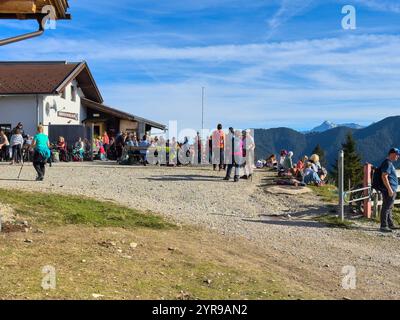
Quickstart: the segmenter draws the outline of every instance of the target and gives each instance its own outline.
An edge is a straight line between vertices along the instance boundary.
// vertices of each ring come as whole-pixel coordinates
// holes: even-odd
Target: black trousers
[[[6,162],[9,158],[9,146],[5,146],[5,145],[1,148],[0,153],[1,160],[6,160]]]
[[[44,178],[45,174],[45,166],[46,162],[40,154],[39,152],[35,151],[34,154],[33,165],[38,175],[38,178]]]
[[[396,191],[393,197],[390,197],[388,193],[384,191],[382,194],[383,196],[383,202],[381,214],[381,228],[393,227],[394,225],[393,217],[393,213],[392,213],[396,197]]]
[[[18,162],[22,160],[22,149],[20,144],[13,146],[12,147],[12,154],[13,158],[12,158],[14,162]]]

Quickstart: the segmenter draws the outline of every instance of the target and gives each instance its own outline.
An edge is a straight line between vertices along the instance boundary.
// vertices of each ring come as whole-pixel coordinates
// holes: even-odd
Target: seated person
[[[323,184],[323,182],[316,171],[313,169],[313,165],[312,163],[308,163],[306,168],[304,171],[304,183],[308,185],[317,185],[319,186]]]
[[[83,140],[82,142],[82,138],[79,137],[77,142],[75,143],[74,147],[74,151],[77,153],[79,153],[79,155],[83,160],[85,150],[85,146]]]
[[[274,154],[272,155],[266,159],[266,166],[270,168],[272,168],[277,167],[278,163],[275,155]]]
[[[67,160],[67,146],[64,137],[60,136],[57,143],[56,147],[58,152],[59,152],[60,156],[60,161],[62,161],[66,162]]]
[[[4,131],[0,131],[0,153],[1,161],[6,160],[6,161],[8,160],[9,150],[9,141],[7,136]]]
[[[286,172],[291,171],[289,170],[293,169],[293,152],[289,152],[285,158],[283,163],[283,167]]]
[[[309,161],[312,165],[312,169],[316,172],[318,173],[318,172],[322,167],[320,163],[320,159],[318,155],[317,154],[313,154],[310,158]]]

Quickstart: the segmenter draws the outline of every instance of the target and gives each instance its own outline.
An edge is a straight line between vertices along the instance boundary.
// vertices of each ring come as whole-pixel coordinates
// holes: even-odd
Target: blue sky
[[[49,30],[42,37],[0,48],[0,60],[48,60],[87,61],[93,73],[107,104],[135,114],[168,124],[168,120],[177,120],[180,128],[199,128],[201,124],[201,87],[206,87],[205,128],[214,128],[217,123],[242,128],[265,128],[285,126],[301,130],[310,129],[327,119],[338,123],[355,122],[365,125],[388,116],[399,114],[400,86],[400,3],[395,0],[254,0],[250,1],[228,0],[204,0],[200,1],[166,0],[161,1],[141,0],[98,1],[69,0],[74,20],[58,22],[56,30]],[[4,37],[30,30],[35,27],[34,22],[16,21],[0,21],[0,34]],[[357,10],[357,30],[344,30],[341,25],[342,15],[341,10],[344,5],[353,5]]]

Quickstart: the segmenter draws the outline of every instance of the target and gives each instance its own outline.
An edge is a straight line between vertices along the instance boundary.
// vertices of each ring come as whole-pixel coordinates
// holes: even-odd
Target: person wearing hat
[[[387,159],[383,162],[380,168],[382,175],[382,179],[384,186],[382,191],[383,197],[383,202],[381,214],[381,227],[379,231],[389,233],[393,230],[398,230],[399,228],[394,226],[393,216],[392,212],[394,205],[397,193],[398,185],[398,178],[395,167],[393,163],[399,160],[400,154],[400,150],[397,148],[392,148],[389,152]]]

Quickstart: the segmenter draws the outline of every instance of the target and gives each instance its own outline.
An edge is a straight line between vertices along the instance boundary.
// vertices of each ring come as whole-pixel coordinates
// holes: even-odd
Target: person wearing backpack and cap
[[[381,190],[383,195],[383,202],[381,214],[381,226],[380,231],[387,233],[400,229],[394,225],[393,216],[392,212],[394,205],[397,193],[398,186],[398,178],[395,167],[393,163],[399,160],[400,154],[400,150],[397,148],[392,148],[389,152],[387,159],[381,165],[380,169],[383,185]]]

